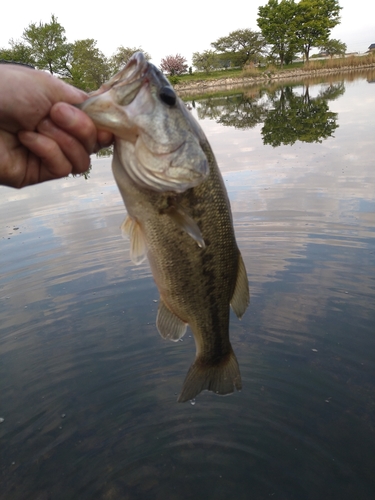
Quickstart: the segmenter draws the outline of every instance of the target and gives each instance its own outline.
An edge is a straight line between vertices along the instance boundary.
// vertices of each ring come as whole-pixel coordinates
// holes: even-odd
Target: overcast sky
[[[249,1],[239,0],[231,0],[225,4],[231,9],[223,9],[218,2],[205,2],[201,0],[190,0],[186,2],[178,2],[174,0],[131,2],[114,0],[100,4],[101,8],[93,7],[93,3],[68,0],[58,2],[42,0],[19,0],[6,3],[1,19],[0,40],[0,47],[8,47],[9,39],[20,39],[23,31],[31,22],[49,22],[52,14],[57,16],[59,23],[65,28],[68,41],[73,42],[79,39],[92,38],[97,40],[97,47],[107,56],[111,56],[121,44],[126,47],[140,46],[151,55],[153,64],[159,65],[161,59],[167,55],[181,53],[190,63],[193,52],[200,52],[211,48],[210,43],[234,30],[246,28],[257,30],[256,20],[258,7],[266,4],[268,0]],[[332,38],[337,38],[346,43],[350,52],[365,52],[370,44],[375,42],[375,9],[373,0],[339,0],[342,7],[341,24],[332,31]]]

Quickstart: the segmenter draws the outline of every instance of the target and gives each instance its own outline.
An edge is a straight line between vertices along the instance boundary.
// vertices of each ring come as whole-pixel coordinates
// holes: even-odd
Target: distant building
[[[375,43],[373,43],[369,46],[368,50],[369,52],[374,51],[375,51]]]

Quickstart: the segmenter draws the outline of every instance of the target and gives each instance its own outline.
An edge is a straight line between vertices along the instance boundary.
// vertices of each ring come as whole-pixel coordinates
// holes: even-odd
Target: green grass
[[[185,74],[178,76],[179,83],[185,83],[189,82],[207,80],[237,77],[241,77],[242,69],[238,68],[239,69],[232,69],[213,71],[209,73],[201,72],[194,72],[191,74]]]

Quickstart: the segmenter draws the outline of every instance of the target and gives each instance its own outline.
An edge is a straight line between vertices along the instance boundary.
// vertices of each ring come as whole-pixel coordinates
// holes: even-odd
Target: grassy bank
[[[186,74],[172,78],[172,85],[184,87],[195,83],[231,79],[254,78],[277,77],[278,74],[294,73],[297,71],[309,71],[313,72],[319,70],[339,70],[349,67],[358,68],[369,65],[375,65],[375,52],[364,56],[356,56],[319,60],[310,60],[308,63],[298,62],[282,67],[273,65],[269,65],[266,67],[256,67],[245,69],[229,69],[210,72],[212,73],[198,72],[191,74]]]

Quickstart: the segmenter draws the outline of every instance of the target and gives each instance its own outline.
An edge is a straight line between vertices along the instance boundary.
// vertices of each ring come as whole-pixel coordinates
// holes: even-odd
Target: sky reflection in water
[[[280,105],[263,91],[245,90],[252,106],[260,102],[262,110],[255,110],[251,128],[235,128],[217,123],[225,112],[225,106],[215,108],[211,118],[200,119],[216,155],[230,196],[238,242],[248,271],[253,302],[241,323],[232,316],[231,336],[243,378],[243,391],[223,399],[206,392],[198,397],[194,406],[174,402],[194,355],[194,343],[189,331],[181,342],[174,344],[161,340],[155,326],[158,294],[147,263],[135,268],[129,260],[129,242],[121,239],[119,227],[126,213],[106,159],[94,159],[90,179],[66,179],[17,191],[0,187],[1,232],[0,237],[0,376],[1,392],[0,415],[1,499],[104,499],[277,498],[288,499],[355,498],[372,499],[375,489],[372,467],[374,455],[373,412],[374,368],[375,171],[374,167],[375,87],[363,78],[346,83],[335,99],[327,99],[329,116],[336,125],[322,142],[301,142],[275,147],[263,144],[262,130],[268,111]],[[287,103],[306,102],[306,86],[290,87]],[[316,100],[330,85],[309,85],[308,99]],[[202,117],[208,101],[196,100],[193,113]],[[294,107],[287,116],[290,124],[297,114]]]

